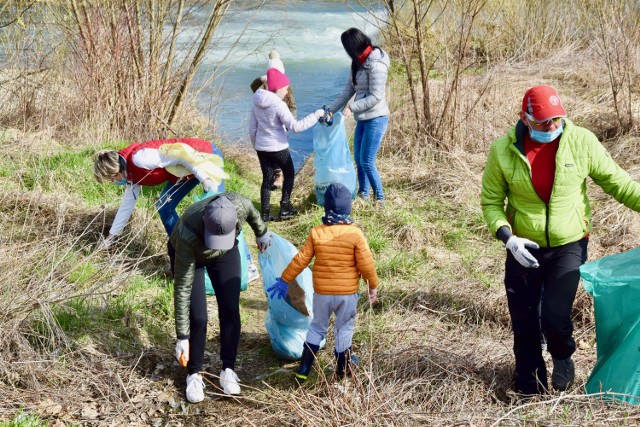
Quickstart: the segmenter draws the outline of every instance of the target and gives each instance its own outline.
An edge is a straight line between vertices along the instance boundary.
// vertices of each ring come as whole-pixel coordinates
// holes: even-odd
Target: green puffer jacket
[[[529,239],[544,247],[555,247],[574,242],[589,234],[592,227],[591,210],[586,191],[586,178],[590,177],[607,193],[626,206],[640,212],[640,184],[632,179],[628,173],[618,166],[592,132],[575,125],[566,118],[556,157],[556,169],[552,193],[548,204],[541,200],[533,187],[529,162],[524,153],[524,133],[529,131],[521,121],[504,136],[494,141],[491,146],[482,180],[481,203],[486,222],[494,235],[500,227],[507,225],[515,235]]]
[[[237,234],[239,234],[242,224],[247,221],[257,237],[264,235],[267,231],[267,227],[262,220],[259,213],[250,200],[243,196],[232,192],[227,192],[207,198],[193,204],[187,208],[174,228],[170,240],[175,250],[174,283],[174,302],[176,333],[178,339],[188,339],[190,334],[190,322],[189,324],[191,290],[195,274],[195,263],[204,264],[223,255],[228,251],[207,249],[203,239],[204,231],[203,214],[206,205],[217,197],[224,195],[231,201],[237,210],[238,224]]]

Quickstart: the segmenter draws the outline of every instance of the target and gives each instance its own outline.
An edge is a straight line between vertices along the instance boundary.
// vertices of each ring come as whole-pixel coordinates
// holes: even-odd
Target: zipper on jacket
[[[539,199],[545,206],[545,238],[547,247],[550,247],[549,224],[549,204],[543,201],[537,193],[533,184],[532,171],[531,165],[527,156],[515,146],[512,146],[516,151],[527,166],[529,171],[529,176],[531,184],[535,194]]]
[[[547,246],[547,248],[550,248],[549,223],[549,215],[550,217],[549,210],[549,204],[545,203],[545,235]]]

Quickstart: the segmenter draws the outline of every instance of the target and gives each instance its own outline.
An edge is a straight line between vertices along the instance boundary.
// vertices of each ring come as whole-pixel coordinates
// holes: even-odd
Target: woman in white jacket
[[[298,133],[308,129],[317,123],[318,119],[324,115],[324,110],[320,109],[300,120],[296,120],[283,99],[288,92],[290,82],[287,76],[274,67],[267,71],[267,90],[259,89],[253,95],[253,105],[250,122],[250,137],[259,159],[263,177],[261,189],[261,214],[263,222],[274,220],[270,213],[270,189],[273,182],[275,168],[280,168],[283,172],[284,177],[279,216],[280,220],[291,218],[298,212],[291,206],[290,197],[293,188],[295,172],[292,159],[288,149],[288,130]]]

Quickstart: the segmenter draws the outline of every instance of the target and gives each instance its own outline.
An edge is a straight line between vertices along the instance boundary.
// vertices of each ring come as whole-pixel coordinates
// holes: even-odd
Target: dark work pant
[[[541,327],[547,340],[547,348],[553,358],[562,359],[570,357],[576,349],[571,318],[572,308],[580,277],[579,268],[586,260],[588,239],[584,238],[579,241],[558,247],[530,250],[531,254],[537,259],[540,265],[537,269],[522,267],[508,250],[505,266],[505,285],[514,336],[515,374],[515,391],[527,394],[540,393],[547,389],[547,375],[541,347]]]
[[[189,376],[202,370],[206,341],[208,317],[204,275],[206,269],[215,292],[218,308],[220,335],[220,355],[223,370],[227,368],[234,369],[241,330],[239,303],[241,284],[241,263],[239,250],[236,242],[235,246],[221,257],[214,260],[205,265],[196,264],[195,276],[192,288],[190,302],[190,359],[188,363],[188,370]],[[173,248],[169,245],[170,259]]]
[[[275,152],[257,151],[258,158],[260,163],[263,179],[261,187],[261,208],[263,213],[270,211],[270,195],[271,189],[274,179],[274,174],[276,169],[281,169],[283,174],[282,197],[280,202],[289,202],[294,183],[295,176],[295,172],[292,159],[288,149]]]

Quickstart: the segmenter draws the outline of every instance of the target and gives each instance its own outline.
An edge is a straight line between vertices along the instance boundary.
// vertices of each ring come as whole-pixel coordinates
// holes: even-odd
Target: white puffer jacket
[[[297,133],[308,129],[317,123],[318,119],[314,113],[310,114],[301,120],[296,120],[283,100],[273,92],[259,88],[253,95],[253,105],[250,122],[250,136],[252,144],[257,151],[261,151],[274,152],[283,150],[289,147],[287,130]]]
[[[330,107],[333,112],[341,111],[347,105],[353,113],[355,121],[367,120],[382,116],[389,116],[389,109],[386,100],[386,84],[390,59],[388,54],[383,50],[379,48],[374,48],[360,69],[356,72],[355,85],[353,83],[351,73],[342,92],[333,102]],[[348,102],[355,93],[355,99],[348,103]]]

